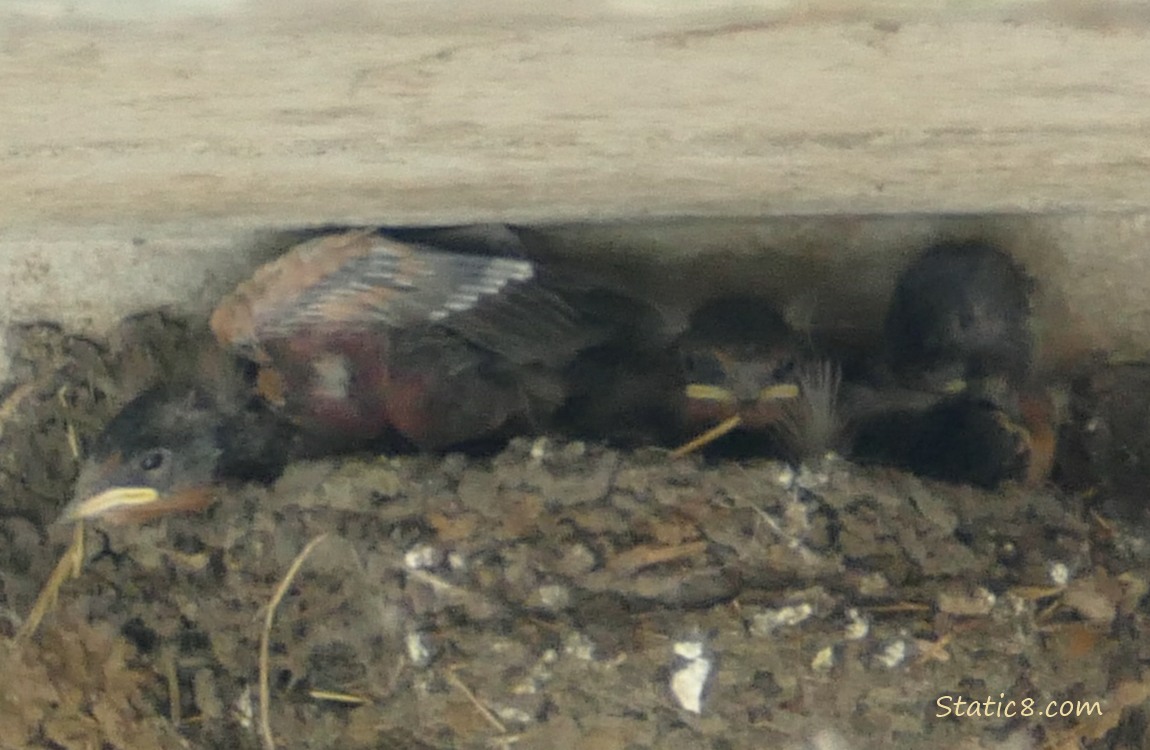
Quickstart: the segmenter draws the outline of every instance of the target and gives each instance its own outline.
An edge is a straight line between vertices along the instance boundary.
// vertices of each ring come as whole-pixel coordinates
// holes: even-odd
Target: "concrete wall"
[[[1143,3],[1005,2],[753,2],[724,5],[638,0],[556,4],[509,2],[276,4],[209,1],[174,3],[7,1],[0,3],[0,325],[44,317],[98,333],[126,313],[159,305],[202,311],[266,252],[271,232],[330,223],[435,224],[481,221],[608,224],[557,229],[556,248],[657,264],[664,297],[694,295],[701,274],[734,286],[756,277],[768,289],[790,289],[789,278],[816,279],[828,318],[843,318],[842,300],[874,313],[893,270],[919,242],[939,233],[985,231],[1015,249],[1047,284],[1055,329],[1071,321],[1101,343],[1140,355],[1150,349],[1150,287],[1147,171],[1150,153],[1150,11]]]

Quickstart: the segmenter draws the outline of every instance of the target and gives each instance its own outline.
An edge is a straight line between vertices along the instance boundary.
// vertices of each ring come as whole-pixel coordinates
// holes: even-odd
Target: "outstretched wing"
[[[455,332],[470,342],[516,361],[547,361],[550,352],[579,347],[563,346],[579,338],[576,314],[562,298],[537,283],[535,263],[520,257],[450,251],[426,245],[403,243],[366,230],[321,237],[301,244],[261,268],[218,305],[211,319],[212,328],[220,342],[260,361],[268,361],[264,343],[302,333],[347,332],[434,326]]]

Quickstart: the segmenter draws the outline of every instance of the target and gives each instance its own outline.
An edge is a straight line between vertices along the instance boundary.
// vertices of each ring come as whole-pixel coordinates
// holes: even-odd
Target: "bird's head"
[[[73,498],[62,513],[62,520],[98,519],[111,524],[140,522],[171,513],[201,510],[212,502],[222,456],[221,438],[226,419],[218,402],[196,389],[179,392],[155,388],[132,401],[111,421],[97,440],[78,477]]]
[[[680,343],[688,414],[691,421],[711,422],[738,417],[745,428],[760,429],[777,419],[781,405],[800,396],[795,371],[799,346],[796,336],[770,302],[756,297],[736,297],[714,301],[692,314],[689,329]]]
[[[799,396],[799,387],[795,379],[795,363],[789,352],[764,350],[751,352],[729,347],[714,346],[686,352],[684,358],[686,375],[688,384],[685,391],[689,412],[694,415],[724,418],[738,413],[749,428],[762,427],[754,423],[774,421],[769,415],[777,412],[778,406]]]
[[[981,241],[941,243],[923,252],[900,276],[891,300],[884,327],[888,362],[904,386],[950,396],[973,392],[974,397],[989,395],[981,392],[1002,387],[991,381],[1000,380],[1014,387],[1028,378],[1033,350],[1033,342],[1030,298],[1033,285],[1022,269],[1004,252]]]

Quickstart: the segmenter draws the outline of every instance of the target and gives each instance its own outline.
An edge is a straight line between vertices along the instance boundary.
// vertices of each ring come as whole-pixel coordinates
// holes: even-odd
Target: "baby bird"
[[[837,409],[839,374],[836,366],[813,356],[808,347],[766,300],[755,297],[722,298],[699,309],[691,318],[690,326],[680,342],[684,387],[682,396],[684,421],[690,431],[700,434],[671,453],[678,458],[720,439],[734,430],[768,436],[782,457],[797,461],[826,451],[840,432]]]
[[[249,390],[214,387],[214,383],[166,384],[130,403],[102,435],[83,470],[65,519],[131,520],[205,506],[219,482],[242,477],[247,466],[282,466],[290,449],[277,437],[286,425],[317,453],[362,448],[385,440],[433,451],[506,437],[545,426],[570,395],[569,367],[585,351],[614,342],[642,340],[632,329],[648,322],[624,297],[526,258],[508,229],[496,245],[446,246],[400,241],[371,230],[327,234],[298,245],[261,268],[218,304],[210,321],[219,347],[260,370]]]
[[[1031,281],[1008,255],[982,241],[941,242],[927,249],[901,274],[891,300],[884,327],[887,360],[899,383],[906,387],[947,395],[969,392],[995,400],[1026,382],[1030,370],[1033,347],[1030,319]]]
[[[1032,388],[1031,280],[1007,254],[983,241],[946,241],[923,251],[898,278],[885,322],[885,358],[896,384],[886,388],[885,406],[859,419],[852,431],[851,457],[861,462],[894,465],[924,476],[952,482],[992,487],[1007,479],[1043,480],[1053,460],[1053,411],[1042,392]]]

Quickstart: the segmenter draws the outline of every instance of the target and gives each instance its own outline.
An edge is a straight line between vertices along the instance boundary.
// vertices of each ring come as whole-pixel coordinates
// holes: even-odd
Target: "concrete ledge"
[[[688,309],[711,295],[754,290],[777,298],[781,306],[807,311],[817,325],[867,336],[878,328],[895,275],[915,252],[940,237],[987,236],[1014,254],[1041,283],[1040,316],[1052,350],[1086,346],[1141,359],[1150,353],[1150,213],[1047,216],[1013,215],[950,217],[912,216],[841,216],[692,219],[545,226],[541,229],[537,251],[578,258],[604,268],[604,273],[673,311]],[[0,235],[0,281],[7,290],[5,322],[45,319],[61,322],[76,330],[102,334],[128,313],[160,307],[204,315],[218,298],[288,240],[288,234],[234,229],[229,233],[198,234],[183,228],[158,226],[131,236],[109,227],[60,232],[53,238],[9,232]]]

